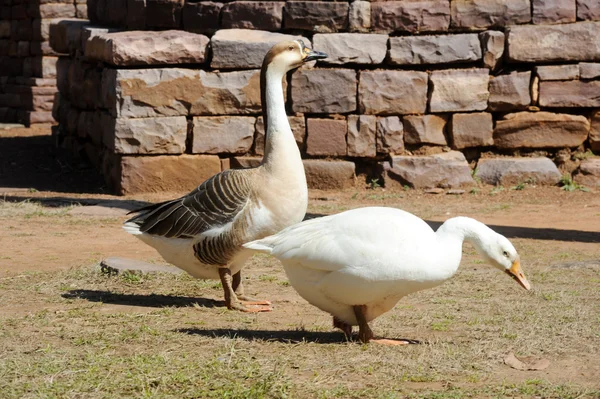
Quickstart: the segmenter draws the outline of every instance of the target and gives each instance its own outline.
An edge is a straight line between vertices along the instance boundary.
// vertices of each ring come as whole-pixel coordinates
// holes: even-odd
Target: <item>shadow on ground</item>
[[[72,290],[61,295],[64,299],[84,299],[91,302],[99,302],[109,304],[158,308],[167,307],[187,307],[198,306],[207,308],[224,307],[224,302],[206,298],[152,294],[145,295],[131,294],[121,294],[108,291],[98,290]]]
[[[177,332],[193,335],[198,335],[211,338],[240,338],[252,341],[256,340],[289,343],[294,343],[309,342],[325,344],[332,343],[346,343],[348,341],[342,332],[333,331],[327,332],[312,332],[300,330],[273,330],[221,329],[208,329],[186,328],[174,330]]]

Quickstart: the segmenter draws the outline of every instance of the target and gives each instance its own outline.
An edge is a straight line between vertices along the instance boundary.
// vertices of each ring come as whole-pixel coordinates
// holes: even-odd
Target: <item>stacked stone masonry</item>
[[[55,132],[58,145],[84,155],[101,170],[115,192],[189,189],[220,169],[257,165],[264,152],[264,125],[260,110],[259,69],[265,52],[277,41],[294,38],[329,54],[328,59],[308,65],[288,76],[285,92],[291,127],[304,159],[310,187],[341,188],[356,185],[356,169],[381,178],[385,186],[454,187],[473,185],[476,178],[493,185],[535,181],[539,184],[557,184],[562,173],[591,176],[579,170],[580,154],[590,150],[600,155],[600,3],[596,0],[532,0],[280,1],[87,0],[89,22],[75,19],[54,20],[47,28],[57,73],[51,77],[19,73],[6,81],[38,82],[31,77],[57,79],[58,91],[52,115],[60,123]],[[11,16],[10,24],[0,25],[3,60],[27,59],[4,54],[21,48],[18,18],[45,18],[31,13],[18,1],[1,0],[3,13]],[[52,5],[78,8],[77,1]],[[48,18],[72,17],[52,14]]]

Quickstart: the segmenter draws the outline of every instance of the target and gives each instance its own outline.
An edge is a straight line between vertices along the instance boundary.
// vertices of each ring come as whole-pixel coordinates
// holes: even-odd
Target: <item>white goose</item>
[[[325,58],[326,54],[311,50],[300,40],[278,43],[265,56],[261,71],[261,96],[266,135],[265,152],[261,165],[256,168],[239,170],[227,170],[212,177],[186,196],[173,200],[151,205],[138,210],[136,216],[125,222],[124,229],[156,249],[166,261],[186,271],[197,278],[221,280],[227,308],[251,312],[271,310],[269,301],[258,301],[248,297],[244,294],[240,271],[251,252],[242,247],[243,243],[264,237],[303,220],[306,211],[308,199],[307,186],[302,160],[286,114],[282,82],[286,73],[308,61]]]
[[[487,262],[516,279],[527,291],[531,287],[520,268],[520,258],[512,244],[504,237],[483,224],[471,218],[457,217],[449,219],[435,232],[421,219],[407,212],[398,209],[381,207],[365,207],[344,212],[335,215],[309,220],[287,228],[277,234],[245,244],[246,248],[271,254],[282,262],[290,283],[303,298],[316,307],[333,315],[334,326],[343,330],[347,336],[351,335],[353,325],[359,325],[359,339],[363,342],[369,342],[374,337],[368,322],[392,309],[401,298],[411,293],[439,285],[453,276],[457,270],[461,260],[463,240],[472,243],[480,254]],[[385,344],[406,344],[406,341],[380,339],[372,341]]]

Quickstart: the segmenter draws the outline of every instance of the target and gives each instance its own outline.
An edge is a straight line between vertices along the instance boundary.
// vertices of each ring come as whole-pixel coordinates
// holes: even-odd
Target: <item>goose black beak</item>
[[[308,50],[310,51],[305,52],[305,56],[303,60],[305,62],[327,58],[328,56],[327,54],[322,52],[312,50]]]

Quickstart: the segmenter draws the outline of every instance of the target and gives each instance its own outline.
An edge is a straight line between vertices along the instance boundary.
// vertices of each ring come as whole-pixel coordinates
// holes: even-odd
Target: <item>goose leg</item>
[[[243,304],[250,305],[271,305],[271,302],[267,300],[259,300],[245,295],[244,290],[243,284],[241,276],[241,271],[239,271],[232,276],[232,287],[237,297]]]
[[[333,327],[341,329],[344,333],[347,339],[350,340],[352,336],[352,326],[340,320],[335,317],[333,317]]]
[[[359,325],[359,339],[364,343],[372,342],[378,344],[394,346],[401,345],[407,345],[412,342],[404,340],[381,339],[375,339],[371,330],[366,320],[365,314],[366,312],[366,305],[358,305],[353,307],[356,318]]]
[[[218,269],[221,282],[223,286],[224,292],[225,302],[228,309],[241,311],[246,312],[258,312],[271,311],[271,308],[267,306],[263,306],[249,307],[242,303],[238,298],[233,288],[233,280],[230,269],[226,267],[222,267]]]

